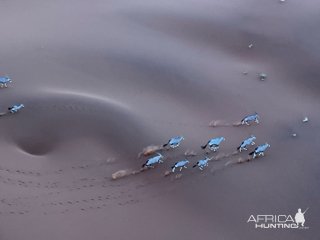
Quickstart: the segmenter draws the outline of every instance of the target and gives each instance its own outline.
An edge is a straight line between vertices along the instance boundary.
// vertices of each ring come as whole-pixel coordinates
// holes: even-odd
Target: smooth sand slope
[[[0,116],[0,240],[8,240],[157,239],[317,239],[320,235],[319,225],[320,173],[319,161],[320,129],[320,76],[319,19],[320,3],[316,0],[288,0],[284,3],[269,0],[193,1],[156,1],[56,0],[4,1],[0,2],[0,75],[8,74],[14,81],[8,89],[0,89],[0,112],[15,103],[24,103],[25,107],[19,114]],[[256,230],[247,221],[251,214],[295,214],[298,208],[307,209],[306,222],[307,230]],[[110,175],[119,170],[138,171],[147,158],[137,156],[142,149],[150,144],[161,145],[174,135],[183,135],[186,139],[178,149],[162,152],[167,157],[162,164],[153,169],[113,181]],[[248,152],[233,154],[242,140],[252,134],[257,136],[257,144],[268,142],[271,146],[265,157],[241,164],[236,163],[239,159],[246,160]],[[190,166],[206,154],[200,147],[210,138],[223,135],[226,139],[218,153],[213,154],[218,160],[209,162],[209,167],[202,172]],[[192,164],[180,174],[163,175],[175,162],[183,159],[186,150],[194,150],[198,155],[187,157]],[[244,126],[231,126],[244,116],[257,111],[262,119],[260,125]],[[267,79],[261,82],[258,77],[261,72],[267,73]],[[215,127],[208,127],[212,120],[219,124]],[[310,122],[301,122],[306,115]]]

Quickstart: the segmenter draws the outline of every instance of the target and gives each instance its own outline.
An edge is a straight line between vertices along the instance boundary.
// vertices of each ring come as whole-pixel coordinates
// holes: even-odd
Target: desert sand
[[[282,3],[276,0],[185,1],[73,0],[28,0],[1,0],[0,5],[0,75],[9,75],[13,80],[9,87],[0,89],[0,113],[15,103],[23,103],[25,107],[20,113],[0,116],[0,240],[31,240],[180,239],[236,239],[240,240],[257,239],[319,239],[320,161],[318,153],[320,142],[320,61],[319,0],[288,0]],[[251,214],[295,214],[298,208],[307,209],[306,224],[310,229],[286,229],[266,230],[256,229],[246,221]],[[165,157],[164,163],[146,171],[139,172],[141,166],[149,157],[137,155],[148,145],[162,145],[175,135],[183,135],[185,139],[179,148],[162,152]],[[238,160],[246,160],[249,151],[234,153],[242,140],[252,134],[257,137],[256,144],[268,142],[271,146],[264,157],[238,164]],[[203,172],[190,166],[206,155],[200,146],[214,136],[224,136],[226,140],[217,153],[210,154],[216,158]],[[185,158],[185,151],[193,151],[198,155],[186,157],[191,161],[189,168],[175,174],[164,175],[174,163]],[[260,123],[249,126],[232,126],[246,115],[256,111],[261,116]],[[134,174],[112,181],[112,174],[121,170]],[[265,81],[259,80],[259,73],[267,73]],[[209,126],[211,121],[218,123],[215,127]],[[308,117],[308,122],[302,123],[303,117]]]

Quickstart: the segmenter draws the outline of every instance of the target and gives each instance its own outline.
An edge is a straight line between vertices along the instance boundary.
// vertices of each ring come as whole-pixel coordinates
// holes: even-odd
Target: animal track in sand
[[[17,175],[26,176],[40,177],[48,175],[56,175],[61,174],[72,171],[83,170],[91,168],[101,167],[116,163],[117,162],[115,158],[113,157],[107,157],[104,159],[99,159],[93,163],[91,161],[86,164],[73,165],[54,170],[36,171],[37,170],[25,169],[10,168],[3,166],[0,165],[0,172],[8,173]]]
[[[32,187],[35,188],[40,188],[53,189],[57,189],[59,186],[59,182],[40,182],[36,181],[28,180],[15,179],[7,177],[4,177],[0,175],[0,177],[1,183],[14,185],[23,187],[28,188]]]

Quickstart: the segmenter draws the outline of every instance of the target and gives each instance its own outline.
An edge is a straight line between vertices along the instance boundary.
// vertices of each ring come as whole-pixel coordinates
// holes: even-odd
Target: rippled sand
[[[8,74],[14,81],[8,89],[0,89],[0,112],[15,103],[24,103],[25,107],[19,114],[0,116],[0,240],[11,240],[154,239],[316,239],[319,235],[319,210],[320,189],[318,146],[320,142],[320,93],[319,3],[315,0],[288,0],[283,3],[276,0],[211,1],[201,0],[152,1],[56,0],[4,1],[0,2],[0,75]],[[295,214],[298,208],[307,209],[306,222],[309,230],[256,230],[247,221],[251,214]],[[140,172],[140,168],[147,158],[138,154],[149,145],[160,146],[174,135],[183,135],[186,139],[177,150],[162,151],[166,158],[162,164],[153,169]],[[257,136],[257,144],[268,142],[271,146],[265,157],[239,164],[247,159],[248,152],[234,152],[242,140],[252,134]],[[226,140],[207,168],[202,172],[190,167],[205,155],[201,147],[210,137],[224,136]],[[256,111],[261,115],[261,124],[248,127],[235,125],[242,117]],[[189,168],[178,174],[165,174],[174,163],[185,158],[186,150],[191,163]],[[123,169],[125,178],[112,180],[112,174]],[[259,73],[267,73],[266,81],[259,81]],[[307,116],[310,122],[303,123],[302,119]],[[215,123],[215,127],[209,127],[210,122]]]

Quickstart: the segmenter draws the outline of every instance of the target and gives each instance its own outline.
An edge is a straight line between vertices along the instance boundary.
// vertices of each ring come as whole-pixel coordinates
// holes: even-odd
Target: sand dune
[[[20,113],[0,115],[0,240],[55,239],[211,239],[316,239],[319,235],[319,162],[317,148],[320,144],[319,83],[319,70],[320,58],[318,22],[320,5],[316,0],[261,1],[160,1],[45,1],[27,1],[0,1],[0,26],[2,30],[0,50],[0,76],[7,74],[14,80],[8,88],[0,89],[0,112],[7,112],[7,107],[21,102],[26,106]],[[257,230],[246,221],[251,214],[295,214],[298,208],[308,208],[305,230]],[[161,146],[176,134],[186,137],[178,149],[158,149],[165,156],[164,162],[153,169],[140,169],[149,156],[139,154],[148,146]],[[238,153],[236,149],[243,139],[253,134],[257,137],[256,144],[270,143],[271,147],[263,158],[247,161],[249,151]],[[200,146],[218,135],[226,138],[217,153],[209,153],[213,158],[204,172],[191,166],[207,155]],[[261,115],[260,123],[242,127],[236,124],[246,115],[256,111]],[[174,174],[169,172],[174,163],[186,158],[190,161],[188,168]],[[259,81],[259,73],[267,73],[266,81]],[[301,122],[307,115],[309,122]]]

